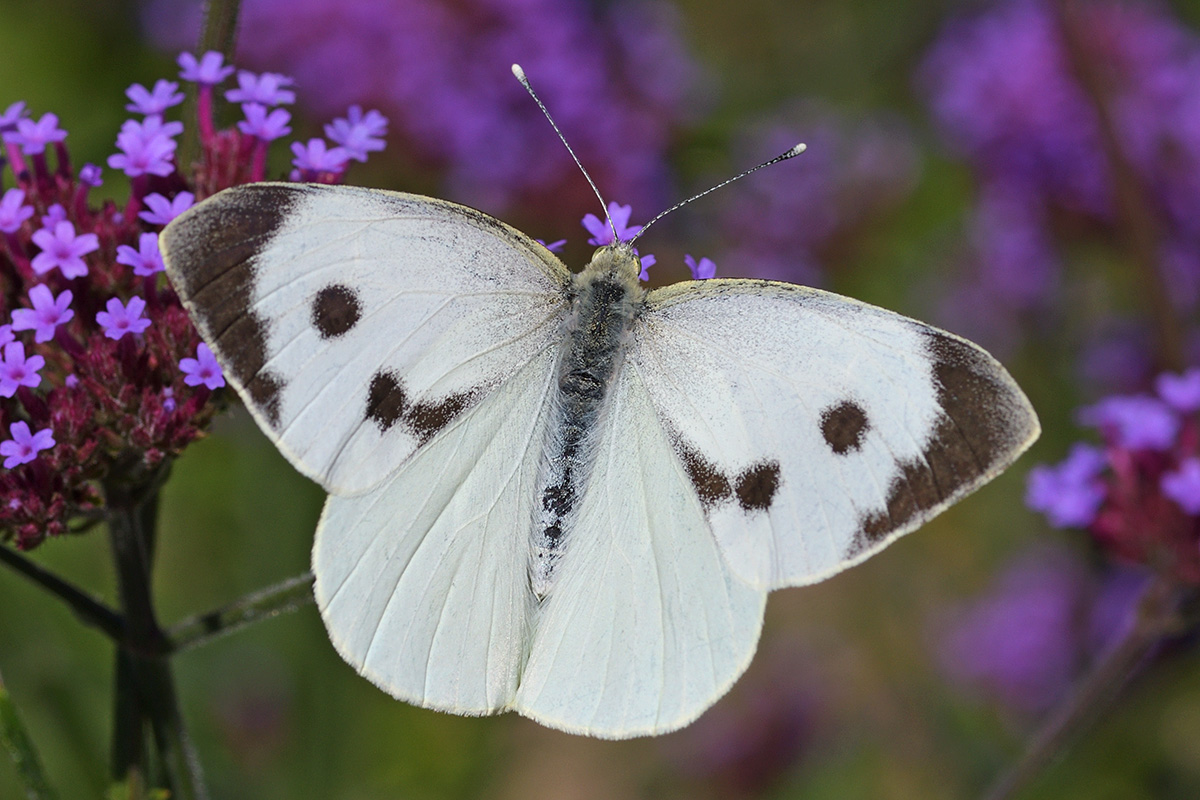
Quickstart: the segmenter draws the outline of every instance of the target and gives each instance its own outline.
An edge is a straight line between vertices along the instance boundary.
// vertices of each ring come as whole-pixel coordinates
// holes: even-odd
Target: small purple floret
[[[698,264],[690,254],[685,254],[684,259],[685,263],[689,268],[692,274],[693,280],[705,280],[715,277],[716,271],[716,267],[715,262],[706,257],[702,257]]]
[[[144,276],[152,275],[164,270],[164,265],[158,242],[158,233],[140,233],[139,240],[139,247],[135,250],[131,245],[118,245],[116,261],[132,267],[135,275]]]
[[[370,110],[364,114],[359,105],[349,107],[346,118],[338,118],[325,126],[324,130],[329,139],[345,148],[353,159],[362,162],[366,160],[369,152],[384,150],[385,144],[381,137],[387,134],[388,120],[377,110]]]
[[[230,103],[257,103],[269,106],[295,103],[295,92],[284,88],[293,84],[293,78],[276,73],[268,72],[259,75],[243,70],[238,73],[239,88],[226,91],[225,96]]]
[[[225,386],[225,381],[221,368],[207,344],[199,343],[197,350],[197,358],[183,358],[179,363],[180,369],[185,375],[184,382],[190,386],[205,385],[208,389],[213,390]]]
[[[181,68],[180,75],[181,79],[204,85],[212,85],[219,84],[234,72],[234,67],[223,65],[224,58],[222,54],[216,51],[207,51],[198,61],[193,54],[186,52],[179,54],[177,62]]]
[[[1193,368],[1180,375],[1165,373],[1158,377],[1155,385],[1159,395],[1169,406],[1182,413],[1190,413],[1200,409],[1200,368]]]
[[[177,122],[164,123],[160,117],[153,115],[142,121],[126,120],[117,138],[117,147],[121,152],[108,157],[109,167],[121,170],[131,177],[149,174],[164,176],[170,175],[174,170],[173,160],[177,144],[172,137],[182,132],[182,124]]]
[[[126,306],[117,298],[110,298],[106,304],[107,311],[97,312],[96,321],[102,327],[106,337],[117,340],[129,333],[140,334],[150,326],[151,320],[141,317],[146,305],[142,298],[135,296],[131,298]]]
[[[1118,396],[1107,398],[1093,405],[1080,409],[1078,419],[1083,424],[1098,428],[1107,435],[1114,435],[1119,444],[1130,449],[1168,450],[1174,443],[1179,429],[1180,421],[1175,412],[1166,404],[1156,398],[1145,396]]]
[[[60,142],[66,138],[67,132],[58,127],[58,117],[52,113],[46,113],[36,122],[30,119],[21,118],[16,121],[16,133],[14,139],[21,146],[24,154],[38,154],[44,152],[46,144]]]
[[[22,189],[10,188],[0,198],[0,232],[9,233],[15,233],[27,219],[34,215],[34,210],[32,206],[24,205],[25,193]]]
[[[45,342],[53,339],[57,326],[65,323],[74,317],[74,313],[69,307],[73,295],[70,290],[66,290],[56,297],[47,286],[40,284],[30,289],[29,298],[32,305],[32,309],[17,309],[12,312],[12,329],[17,331],[34,330],[36,342]]]
[[[60,223],[68,220],[68,215],[66,210],[61,203],[55,203],[48,207],[46,214],[41,217],[42,228],[53,229]]]
[[[631,205],[621,205],[615,202],[609,202],[608,211],[612,221],[612,227],[607,222],[590,213],[586,214],[582,220],[582,225],[593,235],[588,240],[589,245],[604,246],[613,245],[613,228],[615,228],[618,241],[627,241],[641,231],[642,225],[628,225],[633,210]]]
[[[1200,458],[1191,457],[1184,460],[1178,469],[1164,474],[1161,479],[1160,486],[1164,494],[1179,505],[1186,512],[1191,515],[1200,515]]]
[[[152,90],[148,90],[139,83],[133,84],[126,90],[126,94],[132,102],[125,106],[126,110],[147,115],[160,115],[168,109],[182,102],[185,96],[178,91],[179,85],[173,81],[159,79]]]
[[[239,129],[244,133],[268,142],[290,133],[291,129],[288,124],[290,120],[290,113],[283,109],[274,109],[268,113],[267,107],[259,103],[245,103],[242,108],[246,118],[237,123]]]
[[[164,226],[188,209],[194,204],[194,194],[184,191],[177,194],[169,200],[159,193],[148,194],[143,200],[149,210],[140,212],[138,217],[151,224]]]
[[[79,170],[78,179],[81,184],[93,188],[101,186],[103,182],[102,177],[102,168],[94,164],[87,163]]]
[[[32,355],[27,360],[22,342],[12,342],[4,346],[3,359],[0,363],[0,396],[12,397],[20,386],[35,388],[40,384],[41,378],[38,373],[45,363],[44,358],[38,355]]]
[[[1031,470],[1028,477],[1025,501],[1028,507],[1046,515],[1051,525],[1057,528],[1085,527],[1093,521],[1105,497],[1105,487],[1099,476],[1107,462],[1103,452],[1097,448],[1083,443],[1076,443],[1064,461],[1056,466],[1038,465]]]
[[[68,221],[60,221],[51,229],[43,228],[33,233],[32,241],[43,250],[32,259],[32,266],[39,275],[44,274],[57,267],[66,278],[82,277],[88,275],[88,268],[82,256],[99,249],[99,239],[95,233],[87,233],[76,235],[73,224]]]
[[[26,114],[25,103],[22,101],[17,101],[6,108],[0,115],[0,132],[15,130],[15,126],[20,119],[24,118]]]
[[[343,171],[350,156],[347,150],[342,147],[329,148],[324,140],[320,138],[311,138],[305,145],[298,142],[292,143],[291,148],[294,155],[293,164],[297,169],[315,172],[339,172]]]
[[[10,424],[10,433],[13,439],[0,442],[0,455],[5,457],[4,468],[11,469],[21,464],[28,463],[34,460],[40,451],[49,449],[56,444],[50,428],[40,430],[36,433],[31,433],[28,424],[23,420]]]

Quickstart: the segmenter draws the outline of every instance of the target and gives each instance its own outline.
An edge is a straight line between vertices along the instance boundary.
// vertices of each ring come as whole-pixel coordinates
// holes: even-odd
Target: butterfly
[[[291,463],[329,492],[312,547],[316,600],[332,642],[343,658],[386,693],[421,706],[472,716],[511,710],[564,731],[613,738],[665,733],[691,722],[730,688],[753,658],[770,590],[815,583],[865,559],[997,475],[1039,436],[1039,422],[1025,395],[990,354],[962,338],[886,310],[824,291],[766,280],[708,279],[648,290],[639,283],[639,257],[625,242],[598,248],[584,270],[573,274],[544,245],[481,211],[425,196],[346,186],[264,183],[227,188],[179,216],[161,234],[166,271],[199,330],[257,423]]]

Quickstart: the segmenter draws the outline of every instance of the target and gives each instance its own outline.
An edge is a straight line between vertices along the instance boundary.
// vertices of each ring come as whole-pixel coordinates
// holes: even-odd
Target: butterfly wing
[[[659,420],[639,373],[627,367],[618,373],[595,445],[595,462],[574,525],[565,532],[565,547],[552,590],[536,614],[529,657],[512,707],[543,724],[576,733],[612,738],[664,733],[689,723],[725,693],[750,662],[761,630],[766,592],[741,580],[730,569],[708,527],[701,504]]]
[[[352,187],[276,183],[239,186],[214,195],[173,221],[162,234],[167,273],[200,331],[259,424],[297,468],[334,494],[354,494],[375,486],[448,425],[557,340],[566,309],[563,292],[570,275],[553,254],[518,231],[473,209],[421,196]]]
[[[745,581],[769,589],[815,582],[862,560],[998,474],[1035,440],[1040,429],[1031,405],[1002,366],[978,346],[920,322],[834,294],[776,282],[740,280],[686,282],[651,292],[637,325],[630,357],[695,491],[727,563]]]

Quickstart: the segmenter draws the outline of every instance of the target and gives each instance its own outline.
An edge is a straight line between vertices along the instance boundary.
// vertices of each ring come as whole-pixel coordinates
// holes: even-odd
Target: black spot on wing
[[[849,400],[845,400],[836,405],[828,407],[821,412],[820,422],[822,435],[833,452],[840,455],[861,449],[863,437],[870,425],[864,410],[857,404]]]
[[[756,465],[742,472],[737,479],[735,490],[739,505],[747,512],[768,510],[779,487],[780,468],[778,462],[771,461]]]
[[[927,354],[932,360],[940,412],[920,458],[902,462],[890,484],[884,508],[860,519],[860,532],[851,545],[848,556],[873,547],[895,531],[932,516],[939,507],[967,493],[1008,464],[1027,445],[1037,423],[1024,397],[990,356],[970,344],[931,330],[926,337]]]
[[[369,386],[366,407],[366,419],[374,422],[382,434],[399,422],[423,444],[448,424],[472,403],[475,395],[468,393],[451,395],[437,402],[423,401],[415,404],[410,402],[403,384],[396,373],[380,371],[373,376]]]
[[[361,305],[354,290],[342,284],[335,284],[321,289],[313,300],[311,311],[312,323],[322,338],[327,339],[339,337],[350,331],[358,322],[361,316]]]
[[[678,441],[676,449],[690,480],[697,492],[703,506],[707,510],[730,498],[732,493],[729,479],[713,464],[697,451]]]
[[[278,425],[278,397],[285,383],[280,375],[264,370],[269,322],[249,308],[256,284],[256,258],[270,243],[295,206],[304,190],[300,187],[272,186],[238,186],[207,200],[173,221],[162,233],[161,244],[169,278],[225,370],[245,388],[248,401],[255,405],[273,427]]]

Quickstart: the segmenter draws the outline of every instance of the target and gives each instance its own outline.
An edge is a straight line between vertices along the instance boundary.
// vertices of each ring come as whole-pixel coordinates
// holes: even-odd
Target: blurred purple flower
[[[180,77],[185,80],[205,85],[214,85],[223,82],[228,76],[234,72],[234,67],[224,65],[224,57],[219,52],[210,51],[203,54],[199,60],[192,54],[188,52],[181,53],[176,60],[181,69]]]
[[[66,139],[67,132],[58,127],[58,116],[52,113],[46,113],[36,122],[30,119],[20,118],[16,119],[16,133],[14,139],[26,154],[40,154],[44,152],[46,144],[60,142]]]
[[[290,133],[291,129],[288,124],[291,117],[290,113],[283,109],[275,109],[268,112],[267,107],[259,103],[250,102],[242,105],[242,109],[245,116],[244,120],[237,123],[239,130],[248,135],[254,136],[259,139],[268,142]]]
[[[26,104],[22,101],[17,101],[8,106],[0,115],[0,132],[10,131],[15,130],[17,121],[25,117],[26,113]]]
[[[326,135],[348,153],[349,157],[361,162],[365,161],[369,152],[384,150],[385,144],[382,138],[387,135],[388,119],[376,110],[370,110],[364,115],[360,106],[352,105],[348,110],[347,117],[335,119],[324,127]]]
[[[1183,460],[1176,470],[1164,473],[1160,481],[1161,488],[1164,495],[1176,502],[1186,513],[1193,515],[1200,515],[1200,459],[1194,456]]]
[[[204,385],[212,391],[226,385],[221,368],[207,344],[199,343],[197,350],[197,357],[193,359],[185,357],[179,363],[180,369],[185,375],[184,382],[188,385],[193,386]]]
[[[153,90],[148,90],[139,83],[132,84],[126,91],[127,96],[132,102],[125,106],[126,110],[147,115],[160,115],[168,109],[182,102],[185,96],[178,90],[179,86],[177,82],[160,79],[155,83]]]
[[[1055,467],[1039,465],[1031,469],[1028,478],[1025,503],[1032,509],[1046,514],[1055,528],[1084,527],[1091,523],[1106,495],[1106,487],[1099,477],[1108,462],[1099,448],[1076,442],[1065,460]]]
[[[685,254],[684,260],[690,271],[694,280],[703,280],[715,277],[716,271],[716,264],[710,259],[706,257],[702,257],[698,263],[690,254]]]
[[[122,152],[109,156],[107,162],[110,167],[121,170],[131,178],[149,174],[161,176],[170,175],[175,169],[173,161],[177,145],[172,137],[182,131],[182,123],[175,122],[163,123],[162,118],[152,114],[142,121],[128,120],[123,124],[117,139],[117,147]]]
[[[350,155],[344,147],[329,148],[324,140],[320,138],[312,138],[305,144],[297,142],[292,143],[291,149],[295,157],[292,163],[299,170],[312,173],[329,172],[343,172]]]
[[[1200,368],[1193,368],[1180,375],[1165,373],[1159,376],[1154,383],[1160,397],[1170,406],[1177,411],[1183,413],[1190,413],[1200,409]]]
[[[80,168],[78,177],[81,184],[93,188],[103,185],[102,172],[102,168],[94,164],[87,163]]]
[[[233,103],[256,103],[268,106],[295,103],[295,92],[285,88],[294,82],[291,78],[277,73],[267,72],[257,75],[251,72],[243,70],[238,73],[239,88],[225,91],[226,100]]]
[[[1121,446],[1131,449],[1167,450],[1173,445],[1179,430],[1180,420],[1168,405],[1153,397],[1135,395],[1108,397],[1095,404],[1078,410],[1078,419],[1080,423],[1105,431],[1110,431]]]
[[[29,297],[32,309],[17,309],[12,312],[11,331],[35,330],[35,342],[44,342],[52,340],[58,325],[64,324],[74,317],[74,313],[69,307],[73,295],[70,290],[65,290],[56,297],[47,286],[40,284],[29,289]]]
[[[164,226],[188,209],[194,204],[194,196],[192,192],[182,191],[169,200],[159,193],[152,193],[143,198],[143,202],[150,210],[138,213],[139,218],[151,224]]]
[[[35,210],[30,206],[24,204],[25,192],[17,188],[9,188],[0,199],[0,232],[7,233],[15,233],[27,219],[33,216]]]
[[[134,275],[147,276],[155,274],[164,270],[164,265],[161,253],[159,249],[157,233],[141,233],[137,250],[129,245],[119,245],[117,249],[116,262],[133,267]]]
[[[26,359],[24,345],[20,342],[12,342],[4,345],[3,357],[0,361],[0,397],[12,397],[20,386],[35,388],[42,382],[39,372],[45,365],[45,359],[39,355],[31,355]]]

